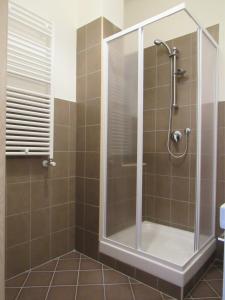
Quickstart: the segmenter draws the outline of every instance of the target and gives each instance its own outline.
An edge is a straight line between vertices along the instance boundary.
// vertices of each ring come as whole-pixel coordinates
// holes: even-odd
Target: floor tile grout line
[[[62,269],[58,270],[54,271],[55,270],[49,271],[45,271],[47,270],[41,271],[42,270],[38,271],[30,271],[33,273],[48,273],[57,272],[55,273],[62,272],[69,272],[78,271],[78,269]],[[101,271],[101,269],[85,269],[83,270],[79,270],[83,272],[97,271]],[[107,270],[112,270],[110,269],[104,269]]]
[[[47,300],[51,287],[54,279],[56,269],[57,269],[59,262],[59,257],[55,266],[54,271],[52,275],[51,281],[50,281],[46,295],[45,300]]]
[[[199,297],[197,298],[189,297],[191,298],[185,298],[183,299],[187,299],[190,300],[188,299],[197,300],[205,300],[206,299],[205,296],[200,298]],[[220,299],[221,300],[221,297],[207,297],[207,300],[210,299]]]
[[[215,288],[207,281],[205,281],[207,285],[208,285],[210,289],[214,291],[215,294],[219,297],[221,297],[216,290],[217,289],[213,289]]]
[[[5,284],[6,283],[16,278],[29,273],[31,270],[29,269],[16,275],[10,278],[5,280]]]
[[[212,266],[214,266],[215,260],[213,261],[212,262],[206,269],[204,273],[203,271],[202,277],[201,275],[200,277],[196,283],[196,284],[193,285],[193,286],[187,294],[187,298],[189,294],[192,298],[192,293],[194,290],[199,284],[206,275],[208,271],[209,271]]]
[[[201,279],[201,281],[206,282],[206,281],[210,283],[210,282],[217,281],[223,281],[223,278],[218,278],[204,279],[205,278]]]
[[[165,300],[164,295],[163,293],[159,291],[159,293],[161,297],[162,300]]]
[[[102,278],[103,286],[104,300],[106,300],[106,296],[105,283],[104,269],[104,265],[102,263]]]
[[[25,285],[27,281],[30,274],[30,271],[29,271],[25,280],[24,281],[24,282],[19,291],[15,299],[16,300],[18,300],[23,288],[24,288]]]
[[[79,277],[81,262],[81,253],[78,252],[80,255],[78,267],[77,273],[78,271],[77,276],[76,289],[75,294],[75,298],[74,299],[76,300],[77,298],[78,289]]]
[[[133,300],[135,300],[135,297],[132,285],[130,279],[130,277],[128,277],[128,279],[131,291]]]
[[[78,286],[76,287],[83,286],[104,286],[100,283],[89,283],[87,284],[68,284],[51,284],[51,287],[73,287]],[[50,286],[48,285],[29,285],[31,286],[17,287],[7,287],[7,289],[17,289],[24,288],[22,289],[37,288],[45,288]],[[106,286],[116,286],[121,285],[126,286],[130,285],[128,281],[128,283],[117,282],[119,283],[111,283],[103,284]],[[131,284],[134,285],[140,285],[138,284]],[[150,288],[152,287],[148,286],[146,286]],[[155,290],[159,292],[161,291],[157,290]],[[171,295],[170,297],[172,297]]]

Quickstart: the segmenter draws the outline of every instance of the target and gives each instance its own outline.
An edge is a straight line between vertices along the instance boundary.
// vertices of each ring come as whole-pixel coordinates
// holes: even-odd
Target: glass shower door
[[[107,189],[106,220],[106,237],[130,247],[135,247],[136,242],[136,189],[137,157],[137,119],[138,97],[138,33],[135,31],[124,36],[114,40],[108,43],[108,75],[108,103],[107,154],[107,180],[106,185]]]
[[[196,104],[196,58],[197,47],[196,38],[196,26],[186,14],[182,12],[149,25],[144,26],[143,31],[144,35],[143,40],[144,55],[143,72],[144,77],[143,84],[144,93],[143,102],[143,162],[142,215],[141,250],[151,255],[178,265],[182,265],[194,254],[194,224],[195,214],[194,210],[195,204],[194,185],[196,176],[195,171],[196,144],[195,142],[196,130],[194,121]],[[179,18],[186,26],[186,31],[168,31],[172,24],[178,23]],[[181,133],[181,139],[176,143],[171,137],[174,131]],[[186,140],[185,129],[191,130],[190,139]],[[183,70],[183,74],[174,78],[174,71]],[[176,56],[171,55],[176,48]],[[174,100],[177,106],[173,108]]]
[[[215,220],[215,203],[216,171],[215,161],[216,159],[217,125],[215,121],[217,112],[216,97],[216,93],[217,53],[217,48],[203,31],[200,31],[200,43],[201,59],[200,66],[201,78],[202,78],[200,87],[201,91],[198,108],[200,110],[199,129],[200,134],[199,139],[199,158],[200,162],[199,175],[199,181],[198,186],[200,187],[199,194],[199,234],[198,249],[202,248],[207,241],[214,236]]]

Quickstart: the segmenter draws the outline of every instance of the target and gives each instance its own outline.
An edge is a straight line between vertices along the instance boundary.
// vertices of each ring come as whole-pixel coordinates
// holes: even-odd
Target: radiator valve
[[[46,168],[50,166],[55,167],[56,166],[56,162],[54,161],[52,160],[54,159],[49,159],[47,160],[43,160],[42,164],[44,168],[45,167]]]

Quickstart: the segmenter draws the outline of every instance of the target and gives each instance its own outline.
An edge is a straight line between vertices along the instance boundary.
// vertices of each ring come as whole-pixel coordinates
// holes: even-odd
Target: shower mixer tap
[[[171,138],[173,142],[177,143],[182,139],[182,135],[181,131],[176,130],[171,133]]]
[[[183,135],[181,132],[182,131],[176,130],[170,133],[172,134],[170,135],[173,142],[177,143],[182,139]],[[189,136],[190,132],[191,134],[191,129],[189,128],[187,128],[184,130],[184,134],[187,136]]]

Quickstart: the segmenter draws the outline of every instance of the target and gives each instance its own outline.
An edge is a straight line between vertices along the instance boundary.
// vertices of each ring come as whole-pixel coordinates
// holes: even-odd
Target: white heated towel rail
[[[47,155],[51,160],[53,157],[53,127],[54,105],[52,81],[53,41],[53,27],[51,23],[34,13],[10,1],[9,6],[8,52],[7,70],[8,76],[6,119],[6,155],[14,156],[35,155]]]

